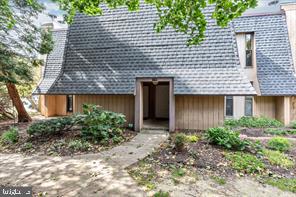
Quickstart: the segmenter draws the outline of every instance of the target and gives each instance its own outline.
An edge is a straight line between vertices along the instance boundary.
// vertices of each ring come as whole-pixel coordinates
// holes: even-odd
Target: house
[[[207,17],[208,25],[206,32],[206,39],[201,45],[188,47],[185,44],[188,37],[169,28],[160,33],[154,33],[153,25],[157,19],[154,8],[147,5],[142,5],[139,12],[130,13],[124,9],[111,10],[106,9],[103,16],[94,17],[81,14],[76,15],[73,23],[68,30],[53,31],[55,46],[53,51],[48,55],[42,81],[33,93],[41,95],[41,113],[46,116],[62,116],[82,111],[82,103],[92,103],[100,105],[105,109],[126,114],[127,124],[133,124],[136,131],[146,127],[166,127],[172,131],[176,129],[205,129],[223,124],[224,119],[230,117],[238,118],[242,116],[264,116],[277,119],[288,125],[296,116],[296,88],[295,61],[296,33],[294,21],[296,4],[287,4],[282,6],[281,13],[239,17],[225,28],[218,27],[215,22],[210,16],[212,8],[208,7],[204,11]]]

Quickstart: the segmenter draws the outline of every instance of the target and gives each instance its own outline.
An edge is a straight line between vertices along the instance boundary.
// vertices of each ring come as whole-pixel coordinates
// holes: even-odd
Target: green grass
[[[289,191],[295,193],[296,193],[296,178],[277,178],[279,179],[273,178],[267,178],[265,181],[265,183],[273,186],[285,191]]]
[[[13,144],[18,142],[19,136],[18,128],[14,127],[11,127],[11,128],[3,133],[1,137],[1,141],[6,144]]]
[[[217,184],[221,185],[225,185],[226,184],[226,180],[224,178],[216,176],[211,176],[210,178],[216,182]]]
[[[270,163],[270,164],[278,166],[285,168],[291,168],[295,165],[294,164],[293,160],[289,159],[285,154],[278,151],[269,150],[265,149],[263,152],[264,156],[267,158]]]
[[[137,164],[139,165],[135,167],[130,170],[129,171],[130,176],[141,186],[143,186],[149,191],[155,189],[156,187],[155,182],[154,184],[156,177],[157,179],[157,174],[151,165],[145,162],[145,160],[143,161],[141,161]]]
[[[281,127],[285,126],[281,122],[277,120],[264,117],[243,117],[239,119],[229,119],[225,120],[224,124],[225,126],[236,127],[240,127],[257,128],[262,128],[277,127]]]
[[[242,173],[248,174],[252,174],[261,173],[265,168],[265,166],[263,162],[255,156],[247,153],[240,152],[236,152],[234,153],[228,153],[225,155],[227,160],[231,161],[231,164],[232,168]]]
[[[287,139],[283,137],[273,137],[273,138],[269,140],[267,144],[268,148],[282,152],[284,152],[290,149],[292,145],[290,141]]]

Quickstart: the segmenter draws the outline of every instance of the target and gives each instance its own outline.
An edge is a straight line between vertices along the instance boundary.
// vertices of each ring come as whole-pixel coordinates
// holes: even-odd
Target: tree
[[[169,26],[173,27],[176,31],[184,33],[190,36],[187,42],[188,45],[193,45],[198,44],[204,40],[207,22],[204,13],[201,11],[208,5],[214,4],[215,8],[212,14],[212,18],[216,19],[218,25],[224,27],[232,20],[237,17],[241,16],[241,14],[249,8],[254,8],[257,4],[257,0],[145,0],[144,2],[156,7],[159,19],[155,25],[155,29],[158,33]],[[105,4],[111,8],[116,8],[120,6],[126,6],[131,11],[137,11],[142,0],[52,0],[59,3],[61,9],[66,11],[66,20],[71,23],[76,12],[80,12],[89,15],[102,15],[103,11],[100,5]]]
[[[2,0],[0,3],[0,82],[5,83],[10,98],[18,113],[18,122],[27,122],[32,120],[26,111],[20,98],[19,93],[16,87],[16,84],[27,84],[33,81],[33,77],[32,72],[34,67],[38,66],[41,62],[37,60],[38,53],[45,54],[51,51],[53,47],[52,37],[50,32],[37,27],[34,23],[34,19],[38,18],[38,14],[45,8],[36,0]]]

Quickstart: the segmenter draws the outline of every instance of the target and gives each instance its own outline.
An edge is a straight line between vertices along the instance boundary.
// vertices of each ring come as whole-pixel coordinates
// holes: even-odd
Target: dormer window
[[[253,40],[254,34],[252,33],[247,33],[245,34],[245,38],[246,54],[246,67],[252,67],[253,65],[253,42],[254,38]]]

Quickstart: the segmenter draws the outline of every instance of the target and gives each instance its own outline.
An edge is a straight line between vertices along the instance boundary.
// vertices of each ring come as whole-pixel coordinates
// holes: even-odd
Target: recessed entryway
[[[143,128],[146,129],[168,129],[169,127],[169,82],[161,82],[156,81],[152,82],[144,82],[142,83],[143,89]]]
[[[136,83],[135,100],[135,130],[138,131],[142,129],[163,129],[167,130],[174,131],[175,127],[175,101],[173,91],[173,78],[138,78]]]

